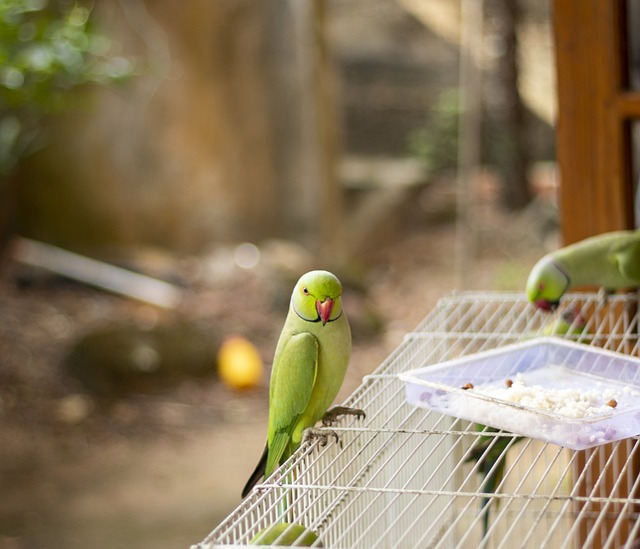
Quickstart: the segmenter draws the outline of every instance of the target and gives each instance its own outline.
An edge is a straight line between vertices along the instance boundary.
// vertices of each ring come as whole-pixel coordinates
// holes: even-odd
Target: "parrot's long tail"
[[[504,476],[505,465],[506,463],[503,457],[501,457],[499,462],[494,465],[495,469],[485,477],[481,487],[482,492],[489,495],[495,493],[497,486],[501,483]],[[490,511],[490,506],[492,502],[490,497],[484,497],[481,501],[481,509],[483,525],[483,539],[487,536],[489,527]],[[496,509],[499,504],[499,500],[495,502]]]
[[[263,477],[265,472],[267,459],[268,450],[268,446],[265,444],[265,448],[259,461],[254,471],[251,475],[244,487],[242,493],[242,498],[246,497],[250,491]]]

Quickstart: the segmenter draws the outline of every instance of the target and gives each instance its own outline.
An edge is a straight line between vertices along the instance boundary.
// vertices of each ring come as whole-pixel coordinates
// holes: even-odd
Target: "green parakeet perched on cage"
[[[267,443],[258,465],[242,491],[243,498],[263,476],[267,477],[300,446],[304,433],[322,419],[325,423],[342,414],[365,415],[361,410],[338,407],[327,412],[342,384],[349,362],[351,347],[351,331],[342,303],[342,285],[332,273],[317,270],[304,274],[295,285],[291,298],[289,310],[276,348],[270,381]]]
[[[552,310],[556,308],[561,298],[567,290],[580,286],[597,286],[607,291],[622,289],[632,289],[640,286],[640,231],[631,230],[605,233],[585,239],[552,252],[542,257],[535,265],[529,275],[526,286],[528,300],[543,310]]]

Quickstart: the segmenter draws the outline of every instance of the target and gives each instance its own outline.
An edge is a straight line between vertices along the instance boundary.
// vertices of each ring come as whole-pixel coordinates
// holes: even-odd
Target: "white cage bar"
[[[340,435],[340,444],[331,441],[324,447],[317,441],[306,443],[271,477],[256,487],[234,512],[193,549],[211,549],[247,545],[258,532],[280,522],[301,524],[320,538],[312,546],[349,549],[483,547],[488,548],[541,547],[567,548],[640,546],[639,493],[640,452],[636,437],[577,453],[552,444],[526,439],[517,442],[505,432],[478,432],[473,424],[409,405],[405,399],[405,388],[396,373],[512,343],[537,335],[554,316],[533,309],[521,294],[463,292],[441,299],[435,308],[387,359],[350,396],[344,405],[365,409],[367,416],[364,422],[349,418],[332,428]],[[638,356],[637,295],[612,296],[602,305],[595,294],[572,294],[564,299],[562,308],[579,307],[587,321],[586,330],[578,335],[564,335],[580,342]],[[506,436],[504,475],[494,494],[482,493],[482,476],[478,470],[487,452],[476,462],[469,457],[481,441],[494,448]],[[488,497],[489,519],[485,529],[481,504]]]

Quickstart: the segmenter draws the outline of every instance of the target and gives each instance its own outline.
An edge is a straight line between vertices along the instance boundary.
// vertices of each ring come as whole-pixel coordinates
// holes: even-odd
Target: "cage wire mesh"
[[[584,451],[571,451],[556,445],[530,439],[517,439],[504,432],[477,431],[475,424],[409,405],[406,401],[404,384],[396,377],[398,373],[537,336],[553,317],[530,306],[521,294],[463,292],[445,297],[406,339],[349,397],[344,405],[365,409],[365,421],[348,418],[331,428],[340,435],[340,443],[307,442],[271,477],[256,487],[240,506],[194,549],[207,549],[246,545],[260,532],[278,523],[303,526],[319,536],[310,546],[338,548],[445,548],[468,547],[499,548],[528,547],[636,547],[640,538],[639,504],[640,454],[636,437]],[[595,294],[571,294],[563,300],[562,310],[578,307],[587,323],[584,332],[560,335],[590,345],[638,356],[637,296],[631,294],[611,297],[603,304]],[[501,462],[504,471],[493,493],[484,493],[482,469],[494,474]],[[270,541],[275,545],[289,543],[299,535],[292,525]],[[476,459],[471,459],[481,443],[488,448]]]

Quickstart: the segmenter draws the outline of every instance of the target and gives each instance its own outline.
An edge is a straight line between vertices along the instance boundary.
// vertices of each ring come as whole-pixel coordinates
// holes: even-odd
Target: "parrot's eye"
[[[305,287],[304,286],[302,290],[304,294],[305,295],[309,295],[309,292],[307,288]]]
[[[545,284],[542,282],[541,281],[538,285],[538,288],[539,290],[543,290],[545,288]]]

